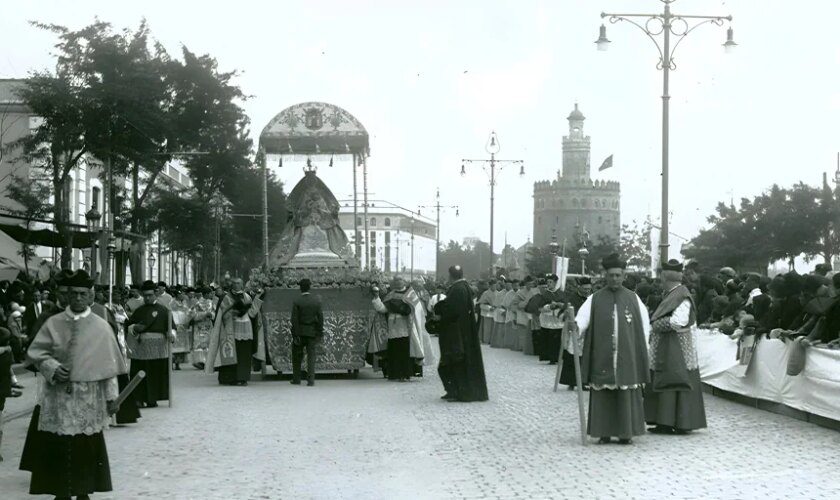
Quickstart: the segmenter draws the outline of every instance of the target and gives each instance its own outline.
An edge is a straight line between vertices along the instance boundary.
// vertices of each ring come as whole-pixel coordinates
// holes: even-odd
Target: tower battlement
[[[544,246],[554,239],[576,242],[583,230],[589,234],[589,242],[599,242],[603,237],[618,243],[620,234],[620,182],[592,179],[590,162],[591,138],[584,134],[583,126],[586,119],[576,104],[568,119],[570,132],[562,137],[562,167],[554,180],[542,180],[534,183],[534,227],[533,236],[535,245]]]

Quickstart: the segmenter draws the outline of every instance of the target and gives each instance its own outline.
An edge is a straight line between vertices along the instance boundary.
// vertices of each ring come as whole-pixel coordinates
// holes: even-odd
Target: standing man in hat
[[[574,356],[573,337],[567,334],[565,337],[565,345],[562,346],[562,365],[559,383],[567,386],[569,390],[574,390],[577,385],[577,380],[574,365]],[[586,300],[592,293],[592,286],[591,279],[587,276],[581,276],[577,281],[575,289],[568,294],[569,302],[577,313]]]
[[[253,298],[244,290],[244,281],[240,278],[236,278],[231,281],[231,289],[220,301],[210,338],[205,367],[205,372],[210,373],[217,369],[219,385],[228,385],[247,386],[250,380],[253,358],[265,363],[265,345],[264,326],[260,318],[260,311],[265,292]]]
[[[130,379],[143,369],[147,375],[136,389],[137,399],[147,407],[158,407],[158,400],[169,400],[169,371],[170,343],[175,341],[172,331],[172,322],[170,309],[159,303],[155,282],[146,280],[141,287],[144,304],[134,311],[125,324],[129,334],[126,338],[130,353]]]
[[[576,322],[583,337],[582,365],[581,370],[582,384],[590,387],[588,435],[599,438],[599,443],[609,443],[612,437],[617,437],[620,444],[631,444],[633,436],[641,435],[645,433],[643,388],[650,378],[647,348],[647,339],[649,331],[649,316],[644,305],[636,294],[622,286],[626,262],[615,253],[603,259],[602,265],[606,273],[606,287],[596,292],[586,300],[577,313]]]
[[[490,347],[503,347],[504,341],[504,333],[506,316],[505,301],[505,297],[511,286],[510,280],[501,276],[496,284],[496,290],[493,296],[493,319],[494,323],[490,343]]]
[[[552,274],[545,277],[545,287],[541,286],[539,295],[533,297],[529,302],[526,308],[527,312],[539,317],[540,332],[536,343],[535,341],[535,349],[540,361],[547,361],[553,365],[559,361],[562,326],[563,321],[560,315],[565,309],[563,292],[557,288],[558,277]]]
[[[492,337],[494,325],[494,317],[493,306],[494,296],[496,289],[496,280],[490,279],[488,288],[482,292],[478,301],[478,305],[480,310],[480,341],[489,345]]]
[[[167,284],[163,281],[159,281],[156,286],[157,303],[165,307],[170,307],[170,303],[173,301],[173,297],[167,291]]]
[[[654,425],[650,432],[661,434],[685,434],[693,430],[707,427],[698,364],[695,327],[696,321],[696,308],[688,288],[682,284],[683,274],[683,264],[674,259],[662,264],[661,276],[664,298],[651,317],[650,349],[651,383],[645,389],[645,419],[649,425]]]
[[[292,384],[301,385],[301,367],[304,349],[306,351],[307,363],[308,386],[314,386],[315,370],[315,349],[318,342],[322,337],[324,332],[324,320],[320,298],[310,295],[311,283],[309,279],[304,278],[299,283],[301,295],[295,298],[292,306],[291,321],[291,331],[293,338],[292,348],[293,374]]]
[[[448,401],[470,402],[487,400],[488,396],[478,329],[474,321],[474,297],[472,289],[463,277],[463,269],[457,265],[449,268],[450,285],[446,294],[446,298],[435,305],[435,313],[440,322],[440,332],[439,339],[441,356],[438,371],[446,392],[442,398]]]
[[[116,339],[107,322],[91,312],[90,305],[93,299],[93,281],[86,271],[80,270],[75,273],[64,277],[60,285],[67,288],[69,306],[64,312],[48,318],[36,335],[27,353],[29,361],[34,364],[46,380],[40,400],[39,438],[32,449],[30,494],[51,494],[58,498],[87,498],[92,492],[112,490],[109,464],[103,432],[117,408],[115,402],[118,395],[117,376],[127,371]]]

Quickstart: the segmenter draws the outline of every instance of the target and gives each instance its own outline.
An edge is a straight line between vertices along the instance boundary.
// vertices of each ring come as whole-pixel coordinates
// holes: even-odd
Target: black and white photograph
[[[840,3],[823,0],[312,0],[173,1],[33,0],[5,6],[0,24],[0,498],[72,500],[481,500],[508,499],[771,500],[840,498],[840,36]]]

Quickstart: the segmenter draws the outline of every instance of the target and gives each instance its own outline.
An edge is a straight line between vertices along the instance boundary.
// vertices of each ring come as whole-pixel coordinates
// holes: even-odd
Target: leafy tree
[[[65,239],[61,255],[61,267],[69,267],[72,249],[72,232],[70,226],[68,190],[71,171],[81,164],[85,155],[89,150],[84,138],[84,119],[86,101],[78,81],[63,65],[59,64],[55,72],[34,72],[19,91],[19,95],[27,104],[33,114],[42,118],[42,123],[29,134],[17,141],[13,146],[20,149],[22,158],[37,169],[43,170],[49,180],[54,203],[54,220],[57,231]]]
[[[540,247],[533,245],[527,249],[526,267],[530,276],[538,276],[542,277],[550,272],[552,268],[552,253],[548,246]]]
[[[49,203],[50,189],[49,185],[42,182],[33,181],[21,176],[15,176],[7,187],[7,194],[10,200],[14,201],[18,206],[6,207],[10,212],[23,218],[28,235],[31,229],[31,224],[38,219],[45,219],[53,210],[53,206]],[[21,249],[17,252],[24,260],[24,265],[27,276],[29,275],[29,259],[35,256],[34,249],[27,240],[21,243]]]
[[[648,218],[640,226],[636,220],[632,220],[632,225],[628,224],[622,225],[618,252],[626,259],[628,266],[642,270],[649,268],[651,259],[651,244],[650,233],[652,225]]]

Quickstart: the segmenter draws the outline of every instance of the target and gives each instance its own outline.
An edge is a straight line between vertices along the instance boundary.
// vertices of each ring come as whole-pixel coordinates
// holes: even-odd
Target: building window
[[[603,218],[602,216],[598,216],[598,222],[599,224],[603,224]]]
[[[602,205],[605,209],[606,208],[608,207],[608,203],[606,199],[602,200]]]
[[[370,225],[372,226],[376,226],[376,218],[374,217],[373,216],[370,220]]]
[[[559,216],[556,216],[555,219],[555,224],[559,224],[560,220],[559,222]]]
[[[542,224],[542,220],[541,216],[538,216],[537,221],[538,224]]]
[[[358,226],[362,226],[362,221],[361,217],[357,217],[356,220],[356,225]]]
[[[389,227],[391,226],[391,221],[389,217],[386,217],[384,220],[384,226]]]
[[[92,193],[91,208],[96,208],[98,211],[99,205],[99,199],[101,191],[102,190],[98,187],[94,186],[92,189]]]
[[[600,208],[600,204],[599,200],[596,199],[594,202],[594,206],[597,208]]]
[[[577,199],[573,199],[572,202],[573,207],[575,208],[579,208],[579,201]]]
[[[582,198],[584,199],[581,199],[581,207],[585,207],[584,208],[588,206],[588,200],[586,198]]]
[[[558,204],[560,208],[563,208],[565,204],[563,200],[562,199],[558,201]]]

